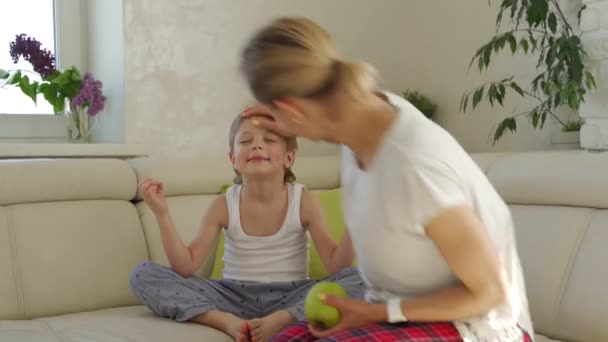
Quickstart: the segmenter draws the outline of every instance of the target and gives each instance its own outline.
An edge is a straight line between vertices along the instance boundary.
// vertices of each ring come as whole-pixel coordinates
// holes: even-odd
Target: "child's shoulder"
[[[208,203],[203,217],[203,221],[222,226],[226,225],[228,222],[228,207],[225,194],[220,194]]]
[[[321,204],[317,196],[313,192],[309,190],[304,186],[302,186],[300,202],[300,212],[302,216],[308,216],[315,213],[320,207],[321,209]]]

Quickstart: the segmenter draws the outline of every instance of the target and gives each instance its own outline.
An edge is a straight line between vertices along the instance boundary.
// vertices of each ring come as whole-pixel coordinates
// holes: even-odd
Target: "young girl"
[[[283,332],[277,341],[314,339],[311,334],[326,341],[353,341],[355,336],[365,336],[365,341],[440,341],[515,342],[530,341],[533,331],[528,309],[524,278],[518,255],[513,223],[509,208],[471,157],[448,132],[427,118],[402,97],[388,93],[378,93],[373,69],[366,64],[344,60],[328,32],[308,18],[277,18],[254,33],[243,49],[241,66],[250,88],[258,101],[273,106],[265,109],[267,117],[260,117],[260,108],[249,114],[257,115],[258,125],[281,133],[343,144],[342,178],[345,219],[353,241],[361,274],[369,289],[365,301],[327,297],[326,302],[342,312],[341,322],[332,329],[320,331],[302,324]]]
[[[181,321],[190,321],[216,328],[234,337],[236,341],[266,341],[286,326],[300,320],[304,320],[303,301],[306,293],[316,281],[308,279],[309,252],[307,234],[311,236],[323,263],[333,275],[329,280],[342,284],[352,298],[363,298],[364,286],[356,270],[349,267],[353,260],[352,243],[347,233],[338,245],[330,236],[319,202],[300,184],[294,183],[295,177],[290,168],[294,162],[297,143],[295,137],[286,138],[252,124],[253,119],[245,119],[239,115],[230,128],[230,159],[236,173],[235,183],[226,193],[212,202],[202,220],[199,233],[187,247],[178,236],[163,194],[163,183],[152,179],[143,180],[138,189],[157,218],[164,248],[170,262],[171,269],[148,261],[137,266],[130,279],[130,286],[137,297],[157,315]],[[222,229],[226,232],[223,280],[215,281],[200,278],[192,275],[208,257],[213,244]]]

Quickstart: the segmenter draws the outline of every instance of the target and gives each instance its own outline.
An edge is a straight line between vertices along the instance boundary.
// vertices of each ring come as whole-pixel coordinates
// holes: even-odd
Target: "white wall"
[[[239,51],[246,39],[254,30],[274,17],[285,15],[303,15],[317,21],[333,35],[346,57],[362,59],[375,65],[380,71],[386,89],[398,92],[406,88],[415,88],[432,97],[439,105],[438,122],[451,132],[470,152],[550,149],[549,137],[551,122],[544,131],[533,131],[526,119],[520,120],[518,134],[508,135],[494,147],[489,138],[493,126],[513,110],[524,111],[528,104],[513,96],[505,109],[492,109],[485,105],[470,113],[459,113],[458,108],[461,95],[484,80],[517,74],[530,80],[534,72],[535,60],[529,57],[515,58],[503,57],[491,64],[491,72],[481,77],[475,69],[467,71],[470,59],[478,47],[494,34],[496,10],[485,1],[405,0],[311,0],[307,1],[285,0],[182,0],[178,1],[124,0],[125,32],[125,101],[127,142],[148,145],[155,153],[195,155],[225,153],[228,125],[237,113],[251,98],[237,69]]]
[[[375,64],[385,76],[385,84],[399,88],[407,83],[407,73],[397,72],[406,65],[411,48],[404,43],[406,13],[411,1],[395,0],[372,1],[366,0],[245,0],[234,1],[218,0],[182,0],[178,1],[124,0],[125,30],[125,102],[127,126],[127,142],[147,145],[159,154],[186,154],[190,155],[223,154],[227,151],[228,125],[242,108],[251,101],[251,96],[237,71],[239,51],[246,40],[253,31],[276,16],[289,15],[308,16],[319,22],[334,35],[346,56],[354,56]]]
[[[511,95],[504,108],[498,106],[493,109],[485,103],[473,112],[462,113],[458,111],[461,97],[465,91],[479,86],[485,81],[496,81],[515,74],[521,86],[528,85],[536,74],[537,56],[512,56],[509,48],[490,64],[490,70],[480,74],[475,64],[469,71],[468,66],[476,50],[490,39],[496,32],[495,20],[496,20],[498,0],[491,0],[492,7],[488,6],[488,1],[475,1],[471,0],[459,1],[426,0],[424,1],[404,1],[403,35],[399,39],[399,44],[408,45],[408,51],[403,63],[403,68],[396,68],[397,76],[409,87],[417,87],[432,96],[439,104],[438,122],[447,129],[471,152],[498,151],[520,151],[546,149],[552,149],[549,138],[551,131],[558,128],[555,122],[549,120],[542,131],[534,131],[526,117],[521,117],[518,121],[518,132],[506,136],[493,147],[489,136],[496,124],[508,116],[526,111],[539,103],[534,101],[525,101],[515,94]],[[572,25],[576,25],[576,8],[580,4],[580,0],[564,0],[562,6]],[[565,110],[558,112],[562,119],[572,117],[572,112]]]

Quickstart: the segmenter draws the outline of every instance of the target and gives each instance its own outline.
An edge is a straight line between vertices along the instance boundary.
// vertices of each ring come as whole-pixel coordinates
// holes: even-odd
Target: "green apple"
[[[306,319],[315,327],[319,329],[329,329],[336,325],[340,320],[340,312],[335,308],[324,303],[321,299],[321,295],[331,295],[344,298],[349,296],[343,287],[337,283],[333,282],[324,281],[316,284],[309,290],[306,296],[304,304],[305,314]]]

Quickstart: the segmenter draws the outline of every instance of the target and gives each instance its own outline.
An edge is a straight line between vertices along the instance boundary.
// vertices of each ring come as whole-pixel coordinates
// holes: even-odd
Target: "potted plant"
[[[91,142],[92,137],[95,127],[97,115],[104,109],[106,98],[103,94],[101,81],[95,79],[91,73],[85,73],[84,78],[75,66],[59,71],[55,66],[55,58],[51,52],[42,48],[40,42],[24,34],[19,34],[10,45],[10,54],[15,64],[21,57],[32,64],[34,72],[18,70],[6,70],[0,69],[0,88],[6,86],[16,86],[36,103],[39,94],[43,95],[45,100],[52,104],[55,114],[63,114],[66,120],[69,142]],[[39,75],[42,81],[32,81],[27,73]]]
[[[480,72],[487,70],[495,54],[504,49],[510,49],[511,53],[537,54],[536,67],[538,73],[527,86],[517,82],[512,76],[496,81],[487,82],[475,89],[465,92],[460,103],[460,110],[464,112],[468,109],[473,109],[485,100],[492,106],[496,104],[503,106],[508,91],[527,99],[534,99],[535,105],[522,112],[515,112],[504,119],[493,129],[493,143],[497,142],[506,132],[516,132],[519,117],[527,117],[530,124],[536,129],[543,129],[547,118],[552,118],[563,130],[570,131],[580,129],[579,120],[565,121],[556,113],[565,109],[576,112],[584,101],[585,95],[596,86],[595,80],[589,68],[584,64],[585,52],[579,35],[570,23],[558,0],[501,0],[496,21],[497,33],[477,50],[471,61],[470,68],[476,63]],[[508,17],[513,24],[509,29],[501,31],[503,17]],[[577,11],[579,20],[584,6],[580,6]]]
[[[550,139],[553,146],[558,149],[575,149],[580,147],[580,132],[581,128],[584,123],[584,120],[579,118],[578,120],[571,120],[567,122],[565,126],[560,126],[559,129],[556,129],[551,132]]]
[[[429,97],[422,95],[419,91],[405,90],[401,95],[407,100],[426,116],[427,118],[432,119],[437,109],[437,105],[428,98]]]

